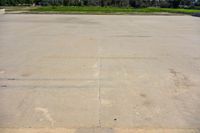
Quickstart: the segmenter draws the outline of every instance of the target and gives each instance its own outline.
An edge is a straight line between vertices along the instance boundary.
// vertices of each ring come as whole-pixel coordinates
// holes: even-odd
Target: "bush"
[[[166,1],[161,1],[160,4],[161,9],[162,8],[166,8],[170,7],[170,3]]]
[[[200,6],[194,6],[194,9],[196,9],[200,10]]]

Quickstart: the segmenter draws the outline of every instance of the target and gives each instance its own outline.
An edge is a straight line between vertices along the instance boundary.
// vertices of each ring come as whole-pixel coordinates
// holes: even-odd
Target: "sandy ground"
[[[200,133],[200,123],[200,18],[188,16],[161,16],[99,15],[15,15],[0,15],[0,133],[100,133],[127,133],[134,132],[162,133],[166,132],[175,133]]]

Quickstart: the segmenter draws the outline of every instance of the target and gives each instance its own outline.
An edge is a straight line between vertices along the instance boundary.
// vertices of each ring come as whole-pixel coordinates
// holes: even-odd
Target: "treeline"
[[[0,6],[11,6],[24,5],[31,5],[35,2],[32,0],[0,0]]]
[[[44,6],[49,5],[53,5],[74,6],[107,6],[126,7],[167,7],[174,8],[181,7],[185,7],[200,6],[200,0],[0,0],[0,6],[10,6],[29,5],[42,5]]]

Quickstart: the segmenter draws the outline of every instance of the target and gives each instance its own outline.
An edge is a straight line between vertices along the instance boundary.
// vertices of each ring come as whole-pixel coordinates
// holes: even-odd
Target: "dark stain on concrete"
[[[169,69],[169,70],[172,75],[173,80],[174,84],[175,85],[177,89],[174,91],[177,91],[175,92],[180,91],[184,89],[189,89],[192,85],[193,87],[193,85],[189,78],[184,74],[173,69]]]
[[[20,76],[27,77],[31,76],[31,74],[29,73],[25,73]]]
[[[146,106],[150,106],[151,104],[152,103],[148,100],[147,100],[143,102],[143,105]]]
[[[2,85],[0,86],[6,88],[8,86],[6,85]]]
[[[142,93],[139,95],[144,98],[148,97],[145,95],[147,94]]]

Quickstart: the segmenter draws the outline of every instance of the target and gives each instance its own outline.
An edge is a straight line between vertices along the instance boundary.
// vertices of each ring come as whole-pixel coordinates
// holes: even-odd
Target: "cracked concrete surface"
[[[154,133],[199,133],[200,123],[200,47],[200,23],[199,18],[188,16],[161,16],[101,15],[17,15],[7,14],[0,16],[0,127],[0,133],[38,133],[42,132],[55,133],[101,133],[139,133],[143,132]]]

